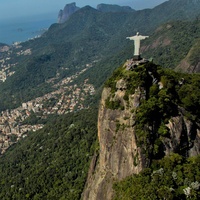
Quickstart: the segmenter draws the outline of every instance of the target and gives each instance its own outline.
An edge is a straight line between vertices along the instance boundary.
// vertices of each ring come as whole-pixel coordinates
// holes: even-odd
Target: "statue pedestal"
[[[142,60],[141,56],[139,55],[134,55],[133,58],[134,61],[138,61]]]

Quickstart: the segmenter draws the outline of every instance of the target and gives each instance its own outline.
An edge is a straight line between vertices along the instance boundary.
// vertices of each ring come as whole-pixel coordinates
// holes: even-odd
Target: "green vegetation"
[[[133,70],[131,71],[126,70],[125,66],[124,68],[123,66],[118,68],[114,71],[112,76],[105,82],[104,86],[107,87],[111,88],[111,92],[113,95],[116,90],[117,90],[116,86],[117,80],[118,82],[121,78],[122,79],[126,82],[126,95],[134,94],[136,88],[141,87],[145,87],[149,84],[150,78],[149,74],[147,73],[150,71],[156,75],[156,77],[159,76],[155,73],[157,73],[157,66],[151,62],[144,65],[140,65]]]
[[[155,199],[180,200],[184,200],[188,199],[197,200],[200,198],[200,168],[199,170],[200,162],[200,156],[196,157],[190,158],[186,160],[178,154],[173,154],[167,157],[166,157],[161,160],[154,163],[151,168],[147,168],[139,174],[128,177],[124,180],[115,184],[114,186],[115,194],[114,200],[150,200]]]
[[[146,85],[148,85],[150,80],[149,79],[148,70],[154,70],[154,65],[152,64],[146,64],[144,68],[143,64],[137,67],[132,71],[127,71],[126,68],[122,67],[120,67],[114,71],[112,76],[105,82],[104,86],[107,87],[111,88],[111,96],[114,95],[115,91],[117,90],[116,85],[117,82],[121,79],[122,79],[125,81],[126,85],[126,93],[124,97],[124,100],[126,100],[128,104],[128,96],[135,93],[136,88],[142,87],[146,87]],[[124,109],[122,105],[121,106],[120,101],[112,101],[110,96],[106,101],[106,104],[107,108],[114,109]]]
[[[33,199],[35,200],[48,199],[79,200],[86,180],[88,171],[89,163],[94,152],[97,147],[96,143],[97,129],[97,109],[88,109],[76,113],[58,117],[56,120],[52,120],[42,130],[28,134],[28,137],[22,139],[16,144],[11,147],[0,159],[0,198],[5,200],[10,199]]]
[[[144,46],[149,45],[151,46],[144,52],[144,57],[153,57],[154,62],[166,68],[175,68],[179,64],[181,60],[185,58],[190,51],[189,59],[189,63],[193,65],[197,64],[199,60],[199,47],[200,20],[194,20],[193,22],[187,21],[179,21],[169,22],[160,26],[157,30],[148,40],[143,42]]]
[[[106,99],[106,107],[113,110],[117,109],[124,110],[124,108],[125,107],[121,106],[121,102],[119,100],[115,101],[110,100],[110,98]]]
[[[104,3],[98,5],[98,10],[100,10],[102,12],[133,12],[136,11],[130,8],[132,7],[126,6],[121,6],[115,5],[103,4]]]
[[[191,50],[191,52],[189,52],[189,61],[192,65],[196,66],[199,62],[199,58],[198,57],[200,53],[200,47],[199,49],[200,43],[200,39],[197,39],[195,43],[195,44]]]
[[[148,157],[152,159],[159,159],[164,156],[162,138],[165,137],[169,137],[169,131],[166,125],[173,116],[179,115],[179,107],[183,108],[184,115],[194,122],[200,118],[200,87],[199,89],[200,82],[200,74],[193,74],[193,75],[177,73],[169,69],[164,69],[150,62],[144,65],[140,65],[131,71],[127,71],[126,68],[121,67],[114,71],[113,76],[106,81],[105,87],[111,87],[111,95],[106,101],[106,107],[110,109],[122,109],[121,101],[117,100],[113,101],[112,97],[117,89],[116,84],[118,80],[123,79],[126,84],[126,93],[123,100],[129,101],[129,95],[135,94],[135,90],[139,88],[140,92],[144,94],[144,98],[141,98],[140,105],[136,111],[136,136],[138,145],[143,149],[143,153]],[[181,153],[185,152],[178,152]]]
[[[186,116],[195,123],[195,120],[199,119],[200,115],[199,111],[200,107],[200,103],[199,98],[200,90],[199,86],[200,76],[196,75],[183,74],[177,73],[171,70],[162,69],[158,67],[157,72],[155,71],[152,73],[162,85],[162,89],[157,88],[154,84],[147,84],[145,88],[146,94],[146,99],[142,101],[140,106],[136,112],[136,134],[138,145],[142,147],[146,155],[157,159],[162,158],[163,154],[163,150],[162,137],[168,137],[169,135],[168,129],[165,125],[169,121],[172,116],[177,116],[179,112],[179,108],[182,107]],[[158,66],[153,66],[155,70]]]

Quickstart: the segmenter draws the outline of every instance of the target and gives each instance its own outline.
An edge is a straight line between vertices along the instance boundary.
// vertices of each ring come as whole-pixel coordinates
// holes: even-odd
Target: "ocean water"
[[[45,31],[49,28],[51,24],[56,23],[56,18],[55,16],[45,17],[38,17],[37,15],[37,20],[35,17],[12,19],[11,21],[10,19],[6,20],[1,20],[0,18],[0,43],[5,43],[10,45],[11,44],[15,42],[23,42],[42,34]]]

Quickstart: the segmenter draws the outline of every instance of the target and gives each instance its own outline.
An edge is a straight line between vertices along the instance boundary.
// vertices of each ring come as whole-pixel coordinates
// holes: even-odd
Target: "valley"
[[[74,81],[79,78],[79,76],[93,66],[93,63],[88,63],[82,70],[71,76],[66,77],[55,84],[56,77],[51,79],[47,80],[47,82],[52,84],[52,92],[48,93],[43,96],[39,97],[27,102],[22,102],[22,105],[19,107],[14,109],[2,111],[0,117],[0,138],[1,136],[0,145],[0,151],[2,155],[9,146],[16,142],[22,137],[26,137],[29,131],[36,131],[44,127],[44,123],[37,124],[38,121],[46,121],[49,115],[61,115],[80,110],[90,108],[87,104],[86,100],[95,94],[95,89],[93,85],[88,83],[89,79],[85,79],[83,83],[79,84],[75,84]],[[14,72],[8,72],[10,65],[1,64],[2,72],[9,74],[10,73],[14,74]],[[5,60],[9,60],[10,58],[6,56]],[[26,52],[30,52],[29,48],[28,50],[23,51]],[[19,49],[19,46],[15,46],[15,48]],[[6,81],[6,78],[1,81]],[[8,52],[8,56],[11,52]],[[3,63],[5,62],[3,58]],[[59,76],[59,74],[56,75]]]

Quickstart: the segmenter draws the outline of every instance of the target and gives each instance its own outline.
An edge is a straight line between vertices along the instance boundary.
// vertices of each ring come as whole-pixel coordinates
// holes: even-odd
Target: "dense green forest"
[[[97,108],[93,108],[88,110],[84,110],[79,112],[58,117],[57,119],[51,121],[40,131],[29,133],[27,137],[21,140],[10,148],[4,155],[0,157],[0,199],[4,200],[17,199],[33,199],[35,200],[48,199],[79,200],[86,180],[89,164],[95,150],[99,149],[96,141],[97,133]]]
[[[200,156],[187,159],[177,154],[173,154],[165,158],[152,164],[152,167],[146,169],[139,174],[128,177],[124,180],[114,185],[115,195],[114,200],[157,200],[161,199],[174,200],[184,200],[188,199],[197,200],[200,198],[200,167]]]

